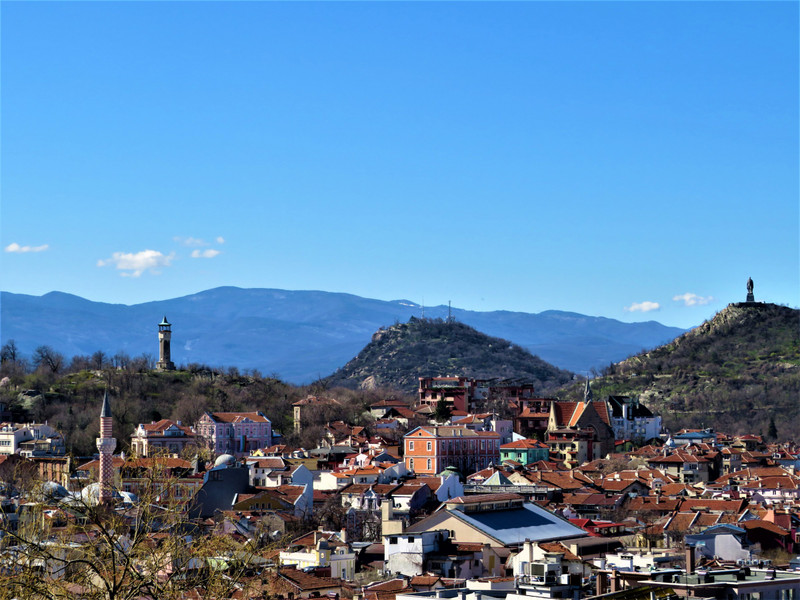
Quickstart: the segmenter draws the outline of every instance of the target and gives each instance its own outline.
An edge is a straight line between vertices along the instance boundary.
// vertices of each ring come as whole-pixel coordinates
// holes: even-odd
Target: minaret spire
[[[104,395],[103,403],[100,416],[102,418],[106,417],[111,418],[112,416],[109,398],[108,394],[108,390],[106,388]]]

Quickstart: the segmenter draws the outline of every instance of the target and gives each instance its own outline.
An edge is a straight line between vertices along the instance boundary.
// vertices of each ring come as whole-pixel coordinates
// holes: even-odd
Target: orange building
[[[404,458],[406,467],[417,474],[434,475],[442,472],[448,467],[454,467],[464,476],[485,468],[492,464],[499,464],[501,437],[498,433],[490,431],[474,431],[463,426],[423,426],[415,429],[404,436]]]

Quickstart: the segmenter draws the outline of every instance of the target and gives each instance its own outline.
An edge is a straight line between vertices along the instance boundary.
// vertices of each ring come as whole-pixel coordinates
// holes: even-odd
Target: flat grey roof
[[[474,512],[464,512],[456,510],[447,511],[451,514],[477,528],[506,545],[520,545],[527,539],[534,541],[547,541],[587,536],[586,531],[553,514],[533,503],[524,503],[521,507],[504,510],[493,510]]]

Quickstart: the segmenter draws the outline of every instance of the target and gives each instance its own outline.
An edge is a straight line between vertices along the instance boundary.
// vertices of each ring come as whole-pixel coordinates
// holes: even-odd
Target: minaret
[[[112,454],[116,446],[116,440],[113,436],[112,426],[113,427],[111,410],[109,400],[107,388],[104,395],[102,410],[100,416],[100,437],[95,441],[100,455],[99,482],[99,503],[109,503],[113,497],[112,483],[113,481],[113,458]]]
[[[159,330],[158,336],[159,338],[159,360],[156,366],[157,370],[164,371],[175,370],[175,366],[171,359],[170,351],[171,331],[171,325],[164,316],[162,322],[158,324]]]

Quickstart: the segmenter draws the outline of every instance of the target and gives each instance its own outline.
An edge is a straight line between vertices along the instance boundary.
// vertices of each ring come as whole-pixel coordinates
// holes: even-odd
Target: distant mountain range
[[[134,357],[144,353],[157,355],[157,325],[165,315],[173,325],[172,358],[178,365],[194,363],[258,370],[294,383],[306,383],[333,373],[360,352],[378,329],[422,316],[421,306],[407,300],[381,301],[340,293],[221,287],[178,298],[131,305],[100,303],[57,291],[38,296],[0,292],[0,341],[15,340],[23,355],[29,356],[38,345],[48,345],[69,357],[101,350],[112,355],[121,350]],[[536,314],[506,311],[480,312],[452,308],[453,318],[486,334],[508,340],[562,369],[583,373],[609,365],[642,350],[673,340],[685,330],[654,322],[626,323],[611,319],[551,310]],[[447,306],[425,307],[425,318],[447,318]]]
[[[573,380],[573,373],[553,366],[521,347],[499,338],[488,336],[467,325],[454,321],[412,318],[408,321],[376,332],[371,341],[356,357],[323,381],[325,385],[367,389],[381,387],[396,389],[412,395],[417,391],[420,377],[429,376],[434,373],[444,376],[463,376],[481,379],[510,379],[533,383],[537,393],[544,393]]]

